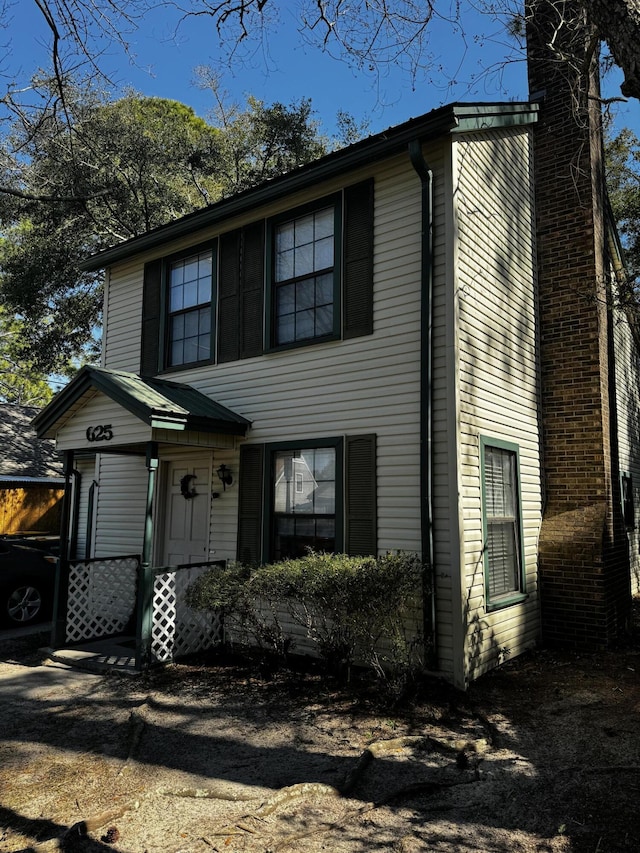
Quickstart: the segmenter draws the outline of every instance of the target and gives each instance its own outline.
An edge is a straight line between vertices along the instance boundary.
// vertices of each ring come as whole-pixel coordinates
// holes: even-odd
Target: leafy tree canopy
[[[17,404],[24,406],[43,406],[52,398],[53,392],[49,384],[39,371],[30,362],[25,360],[19,346],[24,324],[10,315],[0,307],[0,402]]]
[[[218,92],[217,124],[210,125],[181,103],[157,98],[145,98],[132,94],[111,103],[77,86],[65,84],[63,104],[53,91],[49,80],[39,84],[45,106],[36,114],[17,115],[0,146],[0,219],[5,237],[0,247],[0,296],[7,310],[19,316],[23,327],[16,346],[24,358],[44,372],[60,370],[73,358],[90,351],[100,319],[101,289],[99,276],[81,271],[78,265],[89,253],[138,235],[243,188],[319,156],[326,150],[307,100],[287,106],[277,103],[270,106],[250,97],[245,108],[228,104]]]
[[[616,135],[607,137],[605,147],[607,166],[607,178],[610,200],[624,246],[627,272],[631,280],[637,283],[640,279],[640,141],[631,130],[625,129]]]
[[[78,271],[78,260],[89,252],[139,233],[224,195],[316,156],[323,149],[306,102],[288,107],[249,101],[245,108],[229,108],[219,99],[217,121],[211,126],[178,103],[130,95],[112,104],[95,94],[96,81],[103,81],[102,56],[115,43],[128,52],[130,37],[145,24],[145,12],[161,5],[176,11],[176,25],[187,15],[211,24],[229,60],[242,59],[245,45],[265,44],[284,13],[297,15],[301,39],[369,71],[382,68],[387,63],[403,66],[412,76],[429,66],[440,76],[443,65],[434,62],[430,37],[435,19],[447,22],[463,39],[480,36],[465,32],[465,14],[472,7],[487,13],[487,21],[502,23],[508,36],[505,62],[522,46],[524,32],[543,16],[560,33],[585,16],[593,26],[593,45],[578,44],[577,54],[558,53],[558,62],[586,67],[599,38],[607,43],[614,60],[624,72],[623,94],[640,98],[640,0],[333,0],[186,0],[179,4],[167,0],[22,0],[31,3],[51,34],[40,70],[30,86],[15,77],[9,53],[0,69],[5,94],[0,100],[0,118],[5,127],[0,154],[0,218],[6,240],[0,253],[0,299],[25,322],[23,339],[43,370],[65,363],[89,341],[99,317],[100,293],[99,281]],[[0,24],[9,43],[12,0],[0,0]],[[353,122],[342,121],[345,139],[357,130]]]

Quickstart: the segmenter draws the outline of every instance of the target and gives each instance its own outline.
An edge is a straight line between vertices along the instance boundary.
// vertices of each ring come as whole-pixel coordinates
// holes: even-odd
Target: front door
[[[163,551],[164,565],[174,565],[206,562],[209,558],[209,529],[211,482],[211,467],[208,459],[195,459],[190,461],[169,462],[166,481],[165,522],[165,530]]]

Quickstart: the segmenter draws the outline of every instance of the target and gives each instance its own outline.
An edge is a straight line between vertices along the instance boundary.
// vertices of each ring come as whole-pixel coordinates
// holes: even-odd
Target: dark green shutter
[[[159,353],[162,312],[162,260],[159,259],[146,264],[144,269],[142,319],[142,332],[140,376],[155,376],[162,367]]]
[[[345,436],[345,553],[355,556],[377,555],[377,502],[376,471],[376,435]]]
[[[260,355],[263,351],[264,254],[264,223],[261,221],[222,236],[220,240],[218,349],[218,362],[222,363]]]
[[[237,360],[239,356],[240,346],[240,261],[241,231],[239,229],[224,235],[220,238],[219,250],[220,254],[218,292],[219,296],[217,345],[217,362],[222,363]]]
[[[241,320],[240,339],[240,358],[250,358],[263,354],[264,254],[264,221],[259,221],[243,229],[242,244],[240,311]]]
[[[374,184],[372,179],[347,188],[344,192],[344,242],[343,246],[344,298],[344,322],[343,337],[347,339],[372,334],[373,330],[373,237],[374,215]]]
[[[238,561],[247,564],[257,564],[261,562],[262,524],[263,511],[264,445],[260,444],[243,444],[240,448],[239,493],[237,556]]]

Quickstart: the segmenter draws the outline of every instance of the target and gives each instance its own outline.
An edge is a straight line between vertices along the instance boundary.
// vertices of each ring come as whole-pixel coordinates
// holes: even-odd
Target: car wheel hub
[[[7,610],[10,618],[16,622],[27,622],[34,618],[38,613],[42,604],[42,600],[37,588],[30,586],[25,586],[15,589],[10,596],[7,605]]]

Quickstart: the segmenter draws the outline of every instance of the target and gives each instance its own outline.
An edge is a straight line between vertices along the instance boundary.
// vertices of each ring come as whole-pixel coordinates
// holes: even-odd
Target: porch
[[[186,590],[197,577],[215,567],[223,568],[226,561],[220,560],[187,565],[145,568],[140,557],[135,554],[108,558],[68,561],[68,572],[61,571],[54,607],[51,656],[60,662],[82,664],[90,668],[132,673],[138,673],[155,664],[166,663],[215,646],[223,641],[223,625],[221,615],[192,610],[186,602]],[[65,592],[63,581],[65,574],[68,579]]]
[[[56,655],[87,648],[102,661],[141,670],[214,645],[222,640],[221,619],[194,611],[186,605],[186,589],[204,570],[225,565],[227,560],[211,559],[212,501],[221,495],[213,487],[214,454],[221,463],[217,473],[225,492],[234,480],[223,462],[237,453],[237,443],[245,437],[251,422],[188,385],[143,377],[128,372],[85,367],[33,421],[39,436],[53,438],[64,459],[65,490],[61,515],[60,560],[56,579],[52,639]],[[94,460],[93,471],[78,471],[89,460]],[[228,558],[232,551],[228,544],[222,553]],[[223,500],[225,514],[232,507]]]

